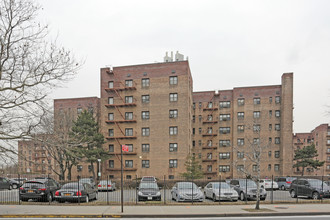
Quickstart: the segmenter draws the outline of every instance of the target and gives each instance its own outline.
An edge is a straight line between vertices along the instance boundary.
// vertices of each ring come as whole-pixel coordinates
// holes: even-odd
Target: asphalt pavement
[[[54,206],[50,205],[0,205],[0,218],[18,218],[22,217],[39,218],[120,218],[172,218],[195,217],[212,217],[267,216],[288,216],[311,215],[330,215],[330,204],[319,204],[262,204],[259,211],[255,210],[255,205],[197,205],[185,204],[165,206],[153,205],[144,205],[124,206],[122,213],[121,206],[73,205]]]

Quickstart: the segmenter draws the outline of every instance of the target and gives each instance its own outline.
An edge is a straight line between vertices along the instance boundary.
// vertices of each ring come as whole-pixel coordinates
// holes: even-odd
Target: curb
[[[0,215],[0,219],[3,218],[185,218],[194,217],[198,218],[203,217],[207,218],[210,217],[261,217],[266,216],[264,217],[271,216],[303,216],[326,215],[330,215],[330,212],[295,212],[285,213],[267,212],[265,213],[234,213],[212,214],[163,214],[149,215],[141,214],[143,215],[137,214],[110,214],[96,215],[92,214],[84,215],[60,215],[62,214],[56,215],[43,214],[37,215],[26,215],[22,214],[12,215]]]

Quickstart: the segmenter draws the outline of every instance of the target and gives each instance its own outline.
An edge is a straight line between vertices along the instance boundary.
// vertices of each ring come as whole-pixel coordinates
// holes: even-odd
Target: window
[[[193,139],[192,144],[192,146],[195,147],[195,141]]]
[[[280,151],[275,151],[275,156],[274,154],[275,158],[280,158]]]
[[[109,113],[108,115],[108,119],[109,121],[113,121],[114,119],[114,114],[113,113]]]
[[[280,169],[280,165],[279,164],[275,164],[274,166],[274,170],[277,171],[281,170]]]
[[[278,104],[281,102],[280,96],[276,96],[275,99],[275,103]]]
[[[177,168],[177,159],[170,159],[169,162],[169,168]]]
[[[244,132],[244,125],[238,125],[237,127],[237,131],[240,132]]]
[[[270,156],[271,158],[272,153],[270,150],[268,153],[269,158]]]
[[[192,118],[193,123],[195,123],[195,115],[193,115]]]
[[[260,124],[257,124],[253,125],[253,131],[256,132],[260,132]]]
[[[219,159],[230,159],[230,153],[228,152],[224,153],[219,153]]]
[[[126,179],[131,179],[132,178],[131,175],[126,175]]]
[[[269,124],[269,131],[273,130],[272,129],[272,124]]]
[[[125,80],[125,87],[133,87],[133,80]]]
[[[237,117],[240,121],[240,119],[244,119],[244,112],[239,112],[237,113]]]
[[[253,113],[253,117],[256,118],[260,118],[260,111],[254,111]]]
[[[125,136],[133,136],[133,128],[126,128],[125,131]]]
[[[196,107],[196,103],[194,101],[193,105],[193,109],[197,108]]]
[[[82,109],[83,108],[79,107],[77,109],[77,114],[81,114],[82,113]]]
[[[230,166],[228,165],[219,165],[219,172],[229,172],[230,170]]]
[[[243,171],[244,169],[244,165],[237,165],[237,170],[239,171]]]
[[[145,119],[143,120],[149,119],[149,111],[142,111],[141,115],[142,119]]]
[[[150,102],[150,98],[149,95],[142,95],[142,103],[149,103]]]
[[[272,103],[272,97],[269,97],[269,103]]]
[[[108,88],[113,88],[114,84],[114,82],[113,81],[109,81],[108,84]]]
[[[81,172],[83,168],[83,166],[81,165],[77,165],[77,172]]]
[[[272,110],[269,110],[269,118],[273,117],[272,116]]]
[[[276,110],[275,113],[275,117],[279,118],[280,116],[280,110]]]
[[[271,164],[268,164],[268,171],[271,171]]]
[[[207,129],[207,133],[210,134],[212,134],[213,129],[211,128],[213,127],[208,127]]]
[[[327,144],[330,144],[330,139],[328,139],[327,142]]]
[[[133,112],[125,112],[125,120],[133,120]]]
[[[174,102],[178,101],[178,94],[176,93],[170,93],[169,98],[170,102]]]
[[[178,133],[178,127],[174,126],[176,127],[169,127],[169,134],[172,135],[177,135]]]
[[[257,165],[253,165],[252,168],[253,172],[257,172],[258,168],[257,169]]]
[[[88,107],[88,112],[93,115],[94,109],[93,107]]]
[[[280,137],[275,137],[275,144],[280,144]]]
[[[207,108],[213,108],[213,102],[208,102]]]
[[[222,108],[230,108],[231,104],[230,101],[220,101],[219,103],[219,107]]]
[[[149,160],[142,160],[142,168],[149,168],[150,167],[150,163]]]
[[[199,108],[203,107],[202,106],[202,102],[199,102]]]
[[[253,100],[255,105],[260,104],[261,103],[260,98],[254,98]]]
[[[243,146],[244,144],[244,138],[238,138],[237,141],[237,145],[239,146]]]
[[[114,104],[114,100],[113,97],[109,97],[108,100],[108,104]]]
[[[176,110],[169,110],[169,118],[177,118],[178,116],[178,110],[174,109]]]
[[[239,152],[238,150],[237,154],[237,158],[240,159],[244,158],[244,152]]]
[[[213,140],[208,140],[207,142],[207,146],[210,147],[212,147],[213,142],[211,141]]]
[[[149,78],[143,78],[141,82],[142,86],[142,88],[149,87],[150,83],[150,82]]]
[[[114,129],[109,129],[108,132],[110,137],[113,137],[114,135]]]
[[[244,98],[240,98],[237,100],[238,106],[243,106],[245,103],[245,99]]]
[[[148,144],[142,144],[142,152],[149,152],[150,150],[150,145]]]
[[[125,96],[125,103],[133,103],[133,96]]]
[[[170,85],[177,85],[178,83],[178,77],[176,76],[170,76],[170,82],[169,80]]]
[[[213,115],[208,115],[207,117],[207,121],[213,121]]]
[[[275,129],[276,131],[280,131],[280,124],[275,124]]]
[[[230,127],[221,127],[220,126],[219,131],[221,134],[225,134],[230,133]]]
[[[193,135],[195,135],[195,129],[194,127],[192,131]]]
[[[172,152],[177,152],[178,148],[178,144],[176,143],[170,143],[169,146],[169,151]]]
[[[150,131],[148,127],[144,128],[142,128],[142,136],[149,136],[150,135]]]
[[[199,128],[199,134],[203,133],[202,132],[202,128]]]
[[[174,175],[170,175],[169,174],[168,179],[174,179]]]
[[[230,119],[230,114],[220,114],[220,118],[219,116],[220,120],[221,121],[229,121]]]
[[[199,116],[199,122],[203,121],[202,120],[202,116],[200,114]]]
[[[220,140],[219,143],[220,148],[221,147],[225,147],[230,146],[230,140]]]
[[[93,170],[91,165],[88,165],[88,171],[91,172],[93,171],[91,170]]]
[[[207,159],[210,160],[212,159],[212,153],[207,153]]]
[[[111,144],[109,146],[109,152],[114,152],[114,146],[115,145]]]
[[[268,143],[271,144],[272,142],[272,138],[270,136],[269,139]]]
[[[258,138],[254,138],[253,140],[253,144],[257,145],[258,144],[260,143],[260,139]]]
[[[128,168],[133,168],[133,160],[125,160],[125,167]]]
[[[212,165],[207,165],[207,170],[208,172],[212,172]]]
[[[125,144],[128,148],[128,152],[133,152],[133,144]]]

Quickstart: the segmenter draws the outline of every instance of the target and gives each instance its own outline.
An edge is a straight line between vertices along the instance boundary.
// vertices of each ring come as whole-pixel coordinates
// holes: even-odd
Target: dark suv
[[[55,193],[59,188],[60,190],[60,186],[54,179],[50,178],[46,178],[42,179],[41,178],[39,179],[29,180],[24,183],[20,188],[19,193],[19,197],[21,201],[27,201],[30,199],[35,199],[39,201],[52,201],[55,195]]]
[[[323,198],[330,197],[330,191],[329,193],[330,187],[325,183],[318,179],[295,179],[297,180],[293,180],[289,189],[290,196],[293,198],[300,197],[300,196],[315,199],[319,199]]]

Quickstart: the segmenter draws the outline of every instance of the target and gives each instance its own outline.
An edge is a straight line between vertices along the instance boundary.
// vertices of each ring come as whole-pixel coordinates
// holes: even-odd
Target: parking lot
[[[121,200],[121,193],[120,189],[115,191],[103,192],[99,192],[97,200],[90,201],[90,203],[101,203],[108,204],[106,203],[113,204],[120,204]],[[268,203],[272,201],[275,203],[286,202],[294,202],[298,199],[294,198],[291,198],[288,191],[277,190],[275,191],[267,191],[267,197],[265,201]],[[12,190],[0,190],[0,204],[13,203],[19,203],[19,189]],[[146,202],[141,202],[137,201],[137,190],[133,189],[125,189],[123,193],[123,199],[124,203],[131,204],[142,204]],[[172,200],[171,191],[170,189],[161,189],[161,197],[162,195],[161,201],[154,201],[151,203],[162,204],[174,204],[178,202]],[[211,199],[204,199],[203,203],[214,203]],[[297,200],[311,200],[304,198],[300,198]],[[27,203],[31,203],[34,201],[30,199]],[[56,204],[57,202],[53,200],[52,204]],[[325,200],[329,200],[327,197]],[[26,204],[25,202],[21,204]],[[231,202],[234,203],[236,202]]]

